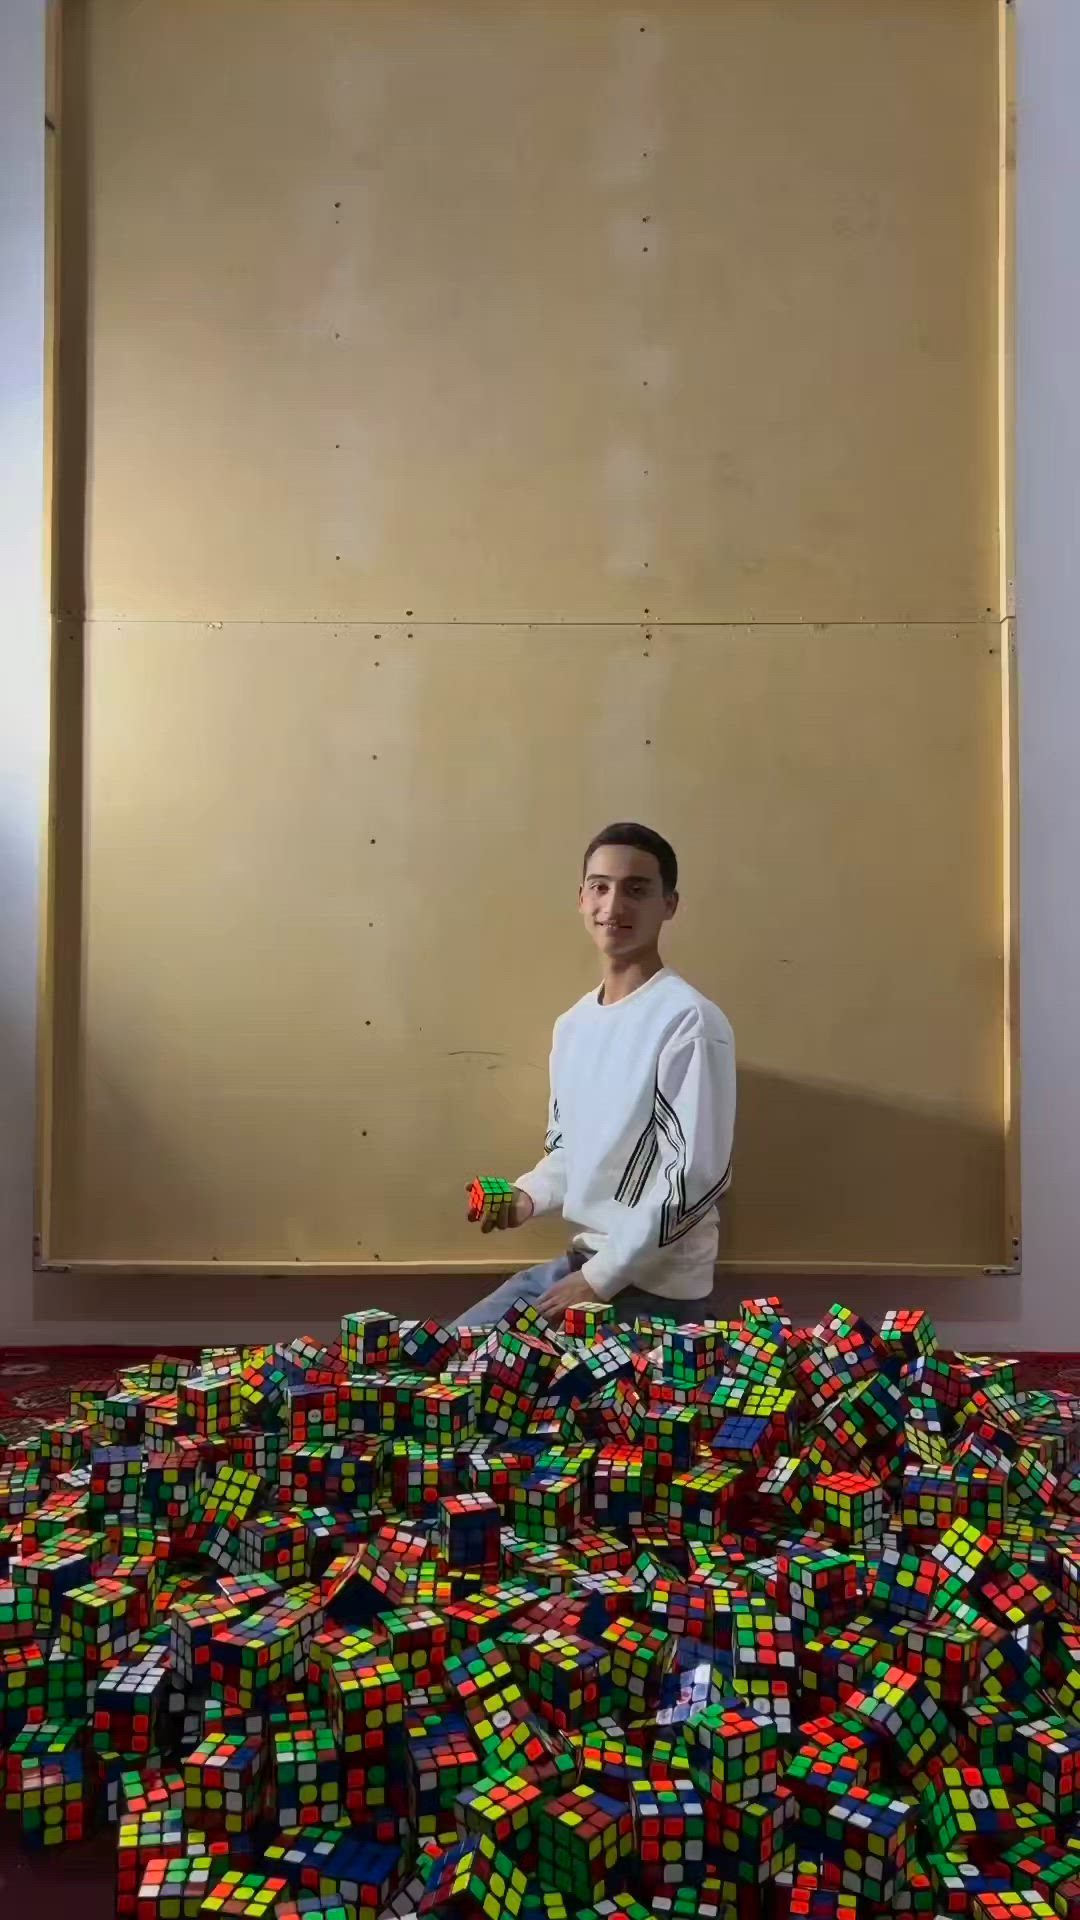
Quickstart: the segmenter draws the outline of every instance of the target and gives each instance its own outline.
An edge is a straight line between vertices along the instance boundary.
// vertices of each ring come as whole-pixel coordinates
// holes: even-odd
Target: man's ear
[[[673,892],[665,896],[665,919],[668,920],[672,919],[676,913],[679,902],[679,895],[677,891]]]

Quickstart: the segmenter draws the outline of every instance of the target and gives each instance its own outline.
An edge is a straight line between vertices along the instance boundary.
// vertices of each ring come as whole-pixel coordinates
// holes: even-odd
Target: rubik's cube
[[[895,1799],[870,1787],[854,1786],[830,1802],[825,1812],[825,1846],[839,1854],[844,1888],[876,1903],[891,1904],[903,1879],[909,1848],[914,1838],[919,1810],[908,1801]]]
[[[923,1309],[893,1309],[886,1312],[880,1332],[880,1338],[888,1354],[909,1361],[934,1352],[937,1344],[935,1330],[929,1314]]]
[[[255,1826],[261,1810],[266,1749],[262,1738],[241,1733],[211,1732],[185,1759],[183,1765],[185,1812],[190,1822],[209,1833],[240,1834]]]
[[[873,1566],[866,1603],[871,1615],[926,1620],[936,1599],[941,1570],[935,1559],[901,1549],[889,1543],[885,1545]]]
[[[705,1708],[684,1725],[684,1735],[694,1777],[705,1795],[737,1806],[774,1792],[778,1782],[778,1736],[774,1723],[718,1702]]]
[[[367,1759],[354,1759],[344,1767],[344,1810],[350,1820],[367,1838],[381,1845],[399,1841],[403,1821],[408,1818],[408,1795],[400,1755],[394,1750],[388,1749]]]
[[[556,1469],[541,1469],[510,1489],[509,1513],[512,1528],[522,1539],[558,1544],[579,1531],[582,1517],[583,1485],[580,1475],[574,1472],[561,1472]]]
[[[757,1499],[765,1508],[770,1518],[775,1518],[780,1524],[787,1525],[805,1511],[810,1496],[812,1473],[804,1459],[795,1455],[781,1455],[760,1476],[757,1489]]]
[[[643,1425],[645,1406],[637,1387],[627,1379],[615,1378],[575,1405],[575,1416],[583,1434],[592,1439],[624,1444],[632,1447],[639,1444]]]
[[[514,1722],[527,1717],[527,1708],[507,1654],[493,1640],[483,1640],[463,1647],[448,1656],[444,1668],[445,1685],[462,1707],[473,1735],[482,1747],[490,1748],[500,1740]]]
[[[120,1797],[119,1810],[129,1815],[170,1808],[183,1809],[183,1774],[173,1769],[164,1772],[159,1766],[145,1763],[121,1770],[119,1778]]]
[[[91,1683],[87,1662],[80,1654],[65,1650],[58,1641],[54,1641],[44,1665],[45,1703],[45,1717],[52,1720],[85,1719]]]
[[[116,1752],[125,1755],[147,1755],[158,1748],[160,1737],[160,1724],[169,1686],[166,1648],[155,1647],[145,1654],[105,1668],[99,1676],[94,1691],[91,1724],[93,1747],[100,1752]]]
[[[47,1477],[51,1481],[90,1460],[92,1430],[88,1422],[76,1419],[63,1419],[43,1425],[41,1429],[41,1464]]]
[[[616,1324],[616,1309],[612,1302],[574,1304],[566,1309],[564,1319],[564,1331],[571,1337],[587,1341],[595,1340]]]
[[[266,1572],[285,1584],[303,1579],[308,1571],[309,1547],[307,1528],[297,1515],[266,1512],[252,1515],[240,1526],[236,1538],[237,1551],[245,1569],[254,1572]]]
[[[742,1468],[736,1464],[698,1465],[670,1476],[658,1475],[656,1487],[656,1514],[676,1536],[698,1541],[717,1541],[728,1526],[731,1507],[744,1485],[746,1477]]]
[[[1047,1510],[1068,1504],[1069,1496],[1061,1497],[1059,1491],[1059,1479],[1033,1447],[1024,1447],[1011,1465],[1009,1480],[1009,1497],[1011,1509],[1020,1509],[1036,1526]]]
[[[61,1599],[58,1636],[61,1647],[84,1658],[90,1671],[94,1671],[125,1653],[135,1644],[142,1630],[143,1598],[135,1588],[123,1582],[107,1579],[100,1579],[64,1594]]]
[[[642,1449],[625,1445],[612,1445],[601,1448],[594,1470],[593,1499],[597,1524],[614,1531],[629,1532],[642,1524],[652,1500],[656,1481],[656,1467],[647,1463]],[[1080,1567],[1077,1576],[1077,1609],[1080,1616]]]
[[[840,1472],[818,1478],[813,1486],[812,1499],[822,1530],[830,1537],[848,1544],[861,1544],[884,1533],[887,1517],[887,1502],[884,1486],[875,1475],[847,1472]]]
[[[599,1713],[611,1666],[610,1652],[577,1636],[546,1630],[517,1649],[526,1693],[540,1715],[562,1730],[588,1725]]]
[[[180,1595],[172,1604],[169,1612],[171,1661],[178,1678],[189,1688],[205,1686],[210,1680],[211,1644],[216,1634],[242,1617],[237,1605],[215,1594],[196,1592]]]
[[[183,1810],[166,1808],[125,1815],[118,1823],[116,1866],[116,1910],[119,1917],[136,1914],[139,1891],[151,1862],[179,1858],[188,1851],[184,1833]]]
[[[787,1910],[788,1920],[856,1920],[859,1912],[859,1900],[857,1895],[818,1882],[816,1875],[813,1883],[801,1881],[793,1885]]]
[[[599,1644],[610,1652],[611,1659],[610,1682],[614,1704],[634,1715],[644,1714],[658,1703],[663,1681],[673,1663],[677,1644],[672,1635],[660,1629],[641,1625],[628,1618],[616,1618],[600,1637]]]
[[[341,1814],[341,1771],[333,1731],[327,1725],[290,1725],[274,1729],[272,1736],[272,1774],[278,1823],[283,1827],[317,1824],[334,1824]]]
[[[479,1388],[471,1385],[453,1385],[428,1380],[413,1396],[413,1430],[419,1438],[439,1447],[458,1447],[476,1431],[479,1407]]]
[[[174,1856],[156,1854],[146,1862],[133,1911],[139,1920],[198,1920],[207,1892],[220,1876],[222,1863],[205,1851],[197,1854],[185,1853]]]
[[[598,1793],[584,1783],[544,1802],[537,1816],[538,1867],[541,1880],[582,1902],[591,1902],[604,1897],[631,1857],[634,1846],[633,1821],[629,1805]]]
[[[330,1719],[341,1752],[346,1755],[375,1752],[386,1747],[395,1729],[404,1723],[404,1688],[400,1674],[389,1659],[377,1658],[359,1662],[352,1668],[333,1667],[328,1675],[327,1696]]]
[[[402,1334],[400,1346],[400,1364],[426,1373],[436,1373],[445,1367],[457,1350],[459,1342],[457,1334],[450,1331],[436,1320],[429,1318],[417,1322]]]
[[[977,1920],[1060,1920],[1061,1908],[1050,1900],[1045,1899],[1032,1888],[1025,1887],[1021,1889],[993,1889],[977,1894],[970,1910]]]
[[[434,1517],[440,1498],[455,1491],[456,1479],[455,1456],[453,1449],[410,1438],[397,1438],[389,1446],[389,1493],[394,1506],[406,1516],[421,1512],[425,1517]]]
[[[298,1335],[287,1343],[277,1345],[273,1350],[273,1357],[289,1383],[302,1382],[313,1384],[328,1384],[345,1377],[348,1370],[347,1364],[342,1355],[342,1345],[340,1341],[329,1347],[308,1335]]]
[[[630,1783],[630,1798],[635,1854],[642,1885],[649,1889],[698,1882],[705,1876],[706,1807],[694,1780],[684,1773],[665,1777],[637,1778]]]
[[[407,1609],[386,1611],[382,1616],[380,1626],[385,1638],[385,1653],[402,1678],[407,1690],[434,1685],[442,1679],[449,1640],[449,1627],[443,1613],[429,1607],[418,1606]]]
[[[266,1487],[273,1487],[278,1479],[283,1438],[279,1429],[270,1430],[259,1427],[246,1426],[226,1436],[225,1441],[229,1463],[257,1476]]]
[[[1025,1798],[1051,1814],[1057,1822],[1074,1818],[1080,1801],[1080,1727],[1063,1719],[1043,1718],[1025,1723],[1017,1731],[1012,1750],[1013,1764],[1026,1787]],[[1080,1855],[1078,1851],[1077,1868],[1080,1873]]]
[[[901,1771],[909,1775],[921,1772],[936,1749],[945,1747],[950,1739],[949,1722],[919,1676],[883,1662],[870,1671],[863,1688],[853,1691],[844,1703],[847,1713],[884,1729],[896,1743],[897,1759]]]
[[[0,1734],[16,1733],[30,1720],[67,1716],[53,1716],[47,1713],[47,1664],[41,1646],[32,1640],[0,1645]]]
[[[436,1542],[440,1559],[451,1568],[499,1569],[501,1516],[498,1506],[488,1493],[476,1492],[456,1494],[439,1501]]]
[[[933,1765],[926,1803],[926,1825],[936,1848],[943,1853],[969,1849],[976,1841],[994,1840],[1000,1843],[1014,1832],[1013,1807],[1018,1795],[997,1767],[969,1766],[945,1763]]]
[[[723,1337],[722,1330],[714,1326],[688,1324],[665,1330],[660,1343],[660,1373],[674,1384],[696,1389],[718,1373]]]
[[[278,1498],[280,1505],[348,1507],[354,1511],[374,1506],[381,1475],[383,1453],[382,1442],[372,1436],[347,1439],[297,1442],[283,1448],[280,1456]]]
[[[1001,1569],[1001,1562],[993,1539],[989,1534],[967,1520],[959,1519],[953,1523],[930,1549],[929,1557],[938,1570],[938,1587],[935,1597],[939,1606],[976,1593],[981,1582],[991,1573]]]
[[[90,1555],[85,1551],[68,1547],[59,1539],[47,1545],[10,1557],[9,1574],[15,1592],[25,1588],[30,1598],[34,1628],[47,1635],[56,1631],[61,1600],[66,1593],[89,1582],[92,1576]]]
[[[513,1627],[522,1614],[529,1612],[535,1606],[536,1596],[534,1590],[522,1581],[489,1582],[481,1589],[443,1607],[441,1613],[454,1646],[472,1644]]]
[[[734,1681],[738,1691],[767,1698],[778,1682],[793,1683],[798,1666],[792,1622],[784,1615],[736,1604],[732,1627],[732,1669]]]
[[[984,1640],[979,1631],[949,1622],[937,1626],[902,1621],[892,1632],[894,1663],[920,1675],[932,1695],[951,1711],[959,1709],[978,1692]]]
[[[396,1367],[398,1363],[398,1322],[392,1313],[380,1313],[379,1308],[363,1308],[357,1313],[343,1313],[342,1318],[342,1358],[351,1374],[373,1367]]]
[[[565,1552],[587,1573],[617,1575],[628,1571],[633,1566],[634,1554],[633,1548],[616,1534],[586,1526],[579,1533],[572,1536],[565,1542]]]
[[[524,1874],[487,1835],[474,1835],[451,1846],[436,1861],[416,1911],[421,1915],[462,1916],[462,1920],[522,1920],[529,1885]]]
[[[732,1412],[724,1416],[709,1442],[711,1452],[717,1461],[724,1461],[748,1467],[762,1467],[776,1451],[776,1436],[771,1418],[767,1415]]]
[[[189,1454],[174,1450],[147,1453],[142,1490],[142,1500],[145,1511],[158,1520],[182,1520],[187,1516],[195,1496],[200,1476],[199,1462]]]
[[[41,1468],[35,1464],[14,1464],[9,1462],[0,1466],[0,1518],[13,1520],[21,1518],[36,1508],[41,1498]]]
[[[648,1773],[646,1749],[638,1736],[624,1732],[615,1720],[608,1718],[585,1730],[574,1739],[579,1774],[582,1781],[617,1799],[628,1798],[632,1781],[643,1779]]]
[[[89,1514],[96,1517],[118,1514],[134,1514],[138,1507],[143,1469],[143,1455],[140,1445],[120,1445],[92,1449],[90,1464]]]
[[[1021,1841],[1002,1856],[1002,1864],[1011,1870],[1014,1883],[1035,1892],[1043,1899],[1053,1905],[1060,1920],[1076,1920],[1080,1912],[1080,1855],[1072,1846],[1062,1847],[1052,1843],[1036,1843]]]
[[[210,1651],[210,1680],[229,1707],[249,1711],[266,1699],[280,1682],[294,1680],[303,1669],[306,1651],[302,1645],[299,1624],[292,1612],[276,1601],[240,1619],[230,1622],[213,1633]]]
[[[528,1856],[534,1851],[533,1822],[542,1799],[542,1787],[509,1768],[495,1768],[472,1784],[463,1788],[455,1798],[453,1812],[458,1831],[463,1838],[471,1834],[486,1835],[499,1847],[513,1857]]]
[[[961,1458],[956,1464],[956,1480],[960,1501],[960,1509],[979,1529],[992,1536],[1000,1535],[1005,1529],[1009,1499],[1010,1469],[1007,1464],[1001,1468]]]
[[[828,1623],[849,1619],[856,1609],[859,1590],[858,1568],[852,1555],[825,1550],[796,1552],[779,1556],[775,1581],[775,1602],[780,1613],[815,1630]]]
[[[177,1426],[180,1431],[211,1438],[228,1433],[244,1423],[244,1405],[240,1375],[202,1373],[189,1376],[179,1384],[177,1406]]]
[[[279,1911],[279,1903],[289,1890],[289,1881],[281,1876],[231,1868],[215,1881],[203,1902],[202,1913],[206,1915],[220,1915],[239,1920],[268,1920]]]
[[[722,1880],[737,1887],[763,1886],[793,1864],[796,1854],[796,1837],[799,1809],[794,1794],[783,1783],[773,1792],[735,1805],[712,1799],[706,1805],[706,1839],[710,1853],[719,1860]]]
[[[478,1782],[486,1766],[464,1723],[444,1714],[434,1726],[409,1727],[406,1754],[409,1819],[420,1840],[437,1839],[448,1845],[458,1835],[454,1806],[464,1789]]]
[[[286,1387],[285,1398],[289,1441],[293,1443],[328,1440],[338,1437],[338,1412],[340,1388],[338,1384],[313,1384],[304,1381]]]
[[[469,1191],[468,1217],[470,1221],[477,1222],[500,1213],[511,1200],[515,1191],[513,1184],[499,1177],[489,1176],[479,1176],[473,1180]]]
[[[678,1405],[654,1402],[647,1406],[642,1421],[641,1447],[645,1464],[655,1477],[688,1471],[692,1463],[700,1420],[700,1411],[694,1404]]]
[[[45,1722],[27,1726],[13,1739],[5,1760],[5,1809],[18,1815],[22,1843],[33,1850],[81,1839],[89,1828],[90,1796],[83,1751],[84,1730],[77,1722]]]

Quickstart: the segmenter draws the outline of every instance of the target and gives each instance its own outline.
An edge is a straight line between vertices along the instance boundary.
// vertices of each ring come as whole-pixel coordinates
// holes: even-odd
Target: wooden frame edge
[[[32,1267],[37,1274],[120,1278],[143,1274],[180,1278],[373,1277],[378,1275],[497,1276],[516,1271],[517,1262],[255,1263],[65,1260],[52,1258],[57,812],[58,765],[56,748],[61,617],[57,602],[59,489],[56,483],[62,443],[59,369],[62,224],[60,152],[62,138],[63,0],[46,0],[46,110],[43,134],[46,174],[46,424],[44,530],[49,639],[48,759],[40,835],[39,943],[37,991],[35,1156]],[[998,491],[1000,648],[1002,730],[1004,1247],[1010,1257],[1000,1266],[747,1261],[718,1263],[718,1276],[820,1277],[827,1274],[948,1279],[1019,1275],[1022,1270],[1020,1088],[1018,722],[1015,575],[1015,296],[1016,0],[998,0],[999,220],[998,251]]]
[[[204,1280],[333,1280],[420,1277],[435,1279],[502,1278],[521,1270],[521,1261],[312,1262],[143,1261],[55,1260],[40,1259],[35,1266],[40,1275],[128,1279],[139,1277]],[[715,1270],[717,1279],[776,1276],[792,1279],[833,1278],[939,1280],[982,1278],[1017,1274],[1019,1267],[977,1264],[939,1265],[915,1263],[742,1261],[718,1263]]]
[[[48,622],[48,675],[47,764],[39,839],[39,897],[35,1079],[35,1156],[33,1206],[33,1264],[36,1271],[49,1252],[51,1229],[53,1114],[55,1047],[54,990],[55,979],[58,756],[56,752],[59,663],[57,592],[58,588],[60,421],[59,356],[60,352],[61,206],[61,144],[62,0],[47,0],[45,19],[45,111],[43,139],[45,173],[44,454],[43,528],[45,600]]]
[[[1004,1201],[1004,1245],[1016,1271],[1021,1270],[1022,1252],[1020,1089],[1021,1085],[1019,751],[1015,561],[1016,438],[1015,433],[1016,281],[1016,156],[1017,124],[1015,0],[998,0],[998,99],[999,121],[998,251],[998,491],[1000,656],[1002,752],[1002,921]]]

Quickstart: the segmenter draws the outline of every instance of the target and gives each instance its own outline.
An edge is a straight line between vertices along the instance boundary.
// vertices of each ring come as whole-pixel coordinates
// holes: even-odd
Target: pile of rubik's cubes
[[[838,1305],[814,1328],[792,1328],[776,1299],[745,1301],[730,1323],[619,1325],[613,1306],[573,1307],[557,1330],[521,1303],[496,1327],[462,1333],[369,1310],[345,1316],[339,1340],[205,1351],[198,1363],[161,1358],[73,1396],[69,1417],[0,1453],[0,1739],[6,1819],[31,1848],[73,1842],[111,1821],[117,1837],[117,1911],[136,1920],[221,1916],[499,1920],[671,1920],[969,1914],[988,1920],[1080,1919],[1080,1404],[1061,1391],[1020,1391],[1012,1362],[941,1354],[924,1311],[895,1311],[878,1331]],[[498,1181],[473,1194],[479,1214],[506,1200]]]

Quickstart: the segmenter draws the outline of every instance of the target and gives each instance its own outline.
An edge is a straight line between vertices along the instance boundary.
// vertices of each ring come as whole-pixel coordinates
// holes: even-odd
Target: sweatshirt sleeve
[[[549,1105],[544,1157],[534,1168],[519,1177],[514,1184],[528,1194],[533,1202],[534,1216],[540,1216],[561,1210],[566,1194],[566,1160],[557,1094],[555,1088],[555,1048],[553,1040],[549,1063]]]
[[[651,1275],[661,1268],[665,1251],[706,1218],[730,1184],[735,1112],[735,1051],[727,1041],[699,1035],[670,1043],[660,1054],[654,1105],[655,1172],[637,1204],[620,1207],[603,1246],[584,1263],[580,1273],[600,1299],[611,1300],[628,1284],[648,1289]]]

